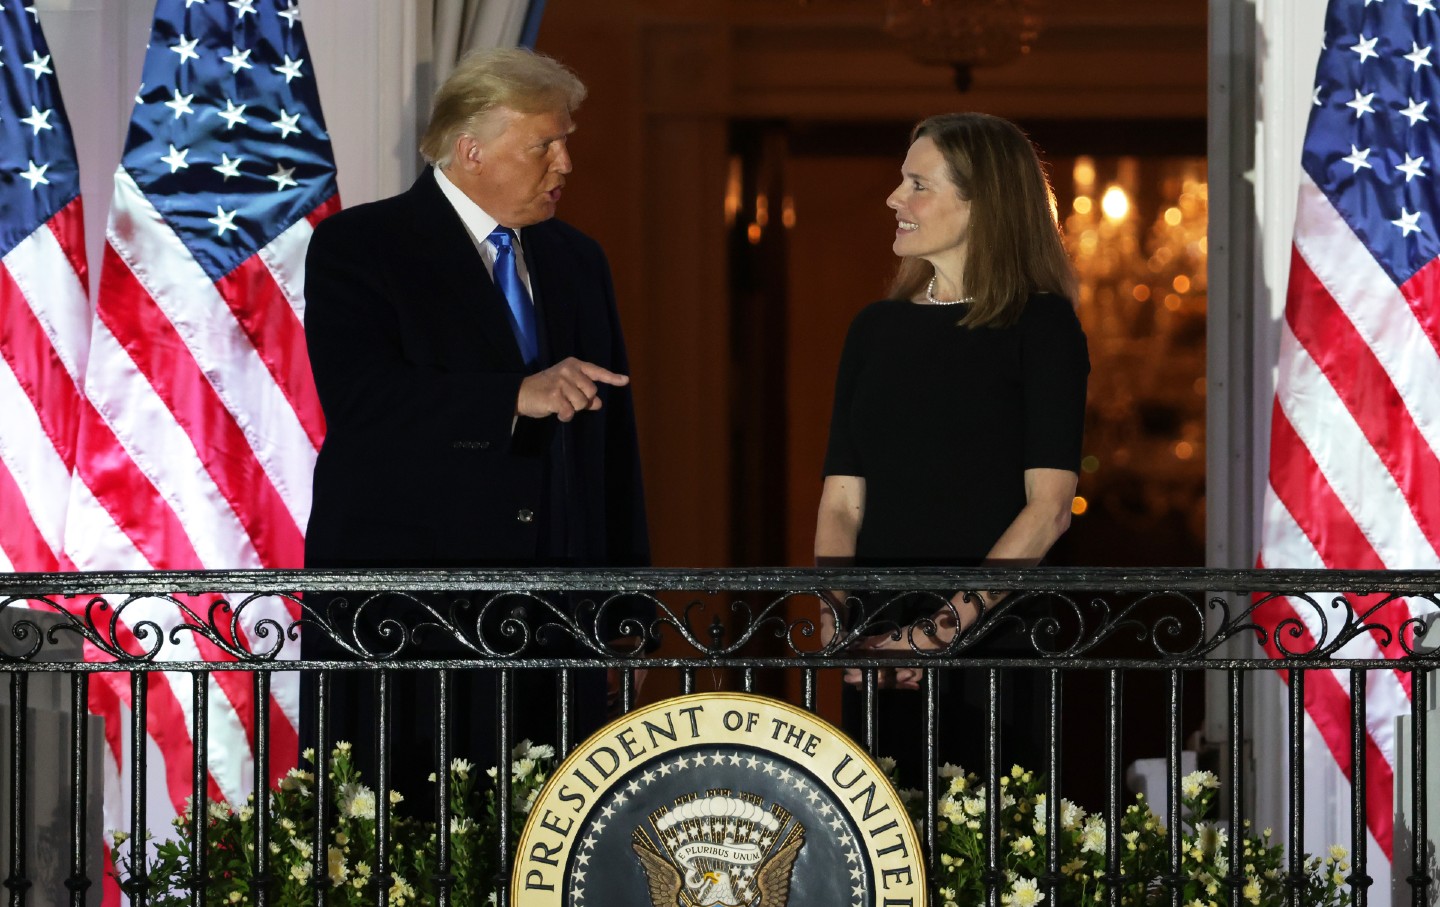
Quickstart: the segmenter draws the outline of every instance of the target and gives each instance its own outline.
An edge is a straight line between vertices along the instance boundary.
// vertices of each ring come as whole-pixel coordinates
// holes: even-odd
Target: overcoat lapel
[[[573,275],[558,258],[560,252],[544,223],[522,230],[521,240],[538,314],[543,320],[552,365],[576,354],[575,341],[576,320],[575,313],[575,290],[569,284]]]
[[[439,189],[428,167],[409,192],[415,203],[414,236],[418,270],[416,283],[434,285],[443,298],[443,308],[458,327],[490,346],[504,368],[525,371],[524,363],[509,320],[508,303],[492,279],[459,216]]]

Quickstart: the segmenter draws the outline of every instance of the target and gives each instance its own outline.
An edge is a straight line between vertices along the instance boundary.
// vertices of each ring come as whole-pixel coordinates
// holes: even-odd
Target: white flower
[[[938,770],[939,777],[944,778],[954,778],[958,777],[963,779],[966,773],[962,767],[948,763],[944,763]],[[948,897],[953,897],[953,893],[947,896]]]
[[[524,756],[537,761],[544,759],[553,759],[555,755],[555,750],[550,744],[533,744],[525,751]]]
[[[966,798],[963,802],[964,812],[973,817],[978,817],[984,814],[985,810],[985,803],[983,799],[979,797]]]
[[[1011,893],[1001,897],[1002,904],[1010,905],[1010,907],[1034,907],[1045,899],[1045,895],[1039,891],[1038,880],[1026,878],[1018,878],[1014,880]]]
[[[343,851],[337,847],[330,847],[328,851],[328,876],[333,886],[340,886],[348,876],[348,870]]]
[[[1105,847],[1106,835],[1106,830],[1103,820],[1098,817],[1091,817],[1086,822],[1081,833],[1081,852],[1102,853]]]
[[[1344,861],[1348,856],[1348,849],[1341,845],[1335,844],[1330,847],[1329,854],[1332,860],[1337,861]]]
[[[311,874],[311,865],[307,862],[301,862],[292,865],[290,869],[291,876],[301,883],[306,883]]]
[[[1192,799],[1198,796],[1205,790],[1217,789],[1219,785],[1219,779],[1214,773],[1207,771],[1197,771],[1185,776],[1181,782],[1182,796],[1188,799]]]
[[[224,801],[212,801],[207,804],[207,813],[212,819],[221,820],[227,819],[230,815],[230,810],[228,806]]]
[[[451,766],[451,773],[455,775],[461,780],[468,780],[469,773],[474,767],[472,763],[465,759],[458,758],[452,759]]]
[[[893,758],[887,757],[881,757],[876,760],[877,764],[883,773],[888,775],[894,772],[897,763]]]
[[[376,797],[374,792],[363,784],[353,783],[341,794],[342,810],[345,815],[353,818],[372,819],[376,818]]]
[[[526,757],[520,759],[513,764],[512,769],[512,778],[521,779],[528,777],[535,769],[535,761],[530,758]]]
[[[1072,830],[1081,824],[1087,816],[1084,809],[1068,800],[1062,798],[1062,806],[1060,814],[1061,827],[1065,830]]]
[[[949,798],[943,798],[939,807],[939,812],[942,817],[952,823],[959,823],[963,821],[965,817],[964,810],[961,804],[956,800]]]

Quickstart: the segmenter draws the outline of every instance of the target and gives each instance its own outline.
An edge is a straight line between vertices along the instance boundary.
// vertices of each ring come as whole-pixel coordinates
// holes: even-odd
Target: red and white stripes
[[[4,431],[0,433],[0,571],[45,571],[66,568],[63,549],[69,479],[75,461],[77,416],[83,407],[79,389],[86,364],[90,321],[81,201],[78,197],[12,249],[0,263],[0,411],[6,414]]]
[[[1261,567],[1351,569],[1432,569],[1440,567],[1440,376],[1440,295],[1426,294],[1425,287],[1436,278],[1428,268],[1398,288],[1315,183],[1302,172],[1291,272],[1281,342],[1271,436],[1270,475],[1263,508]],[[1370,673],[1367,695],[1369,830],[1387,854],[1391,853],[1393,813],[1394,718],[1409,712],[1409,676],[1392,671]],[[1352,777],[1349,740],[1350,707],[1348,673],[1337,671],[1307,677],[1306,708],[1347,778]],[[1314,604],[1299,599],[1275,600],[1259,616],[1272,628],[1288,616],[1299,617],[1306,631],[1285,647],[1298,652],[1332,640],[1344,616],[1326,607],[1335,596],[1317,592]],[[1387,641],[1366,633],[1348,643],[1338,654],[1353,658],[1397,657],[1403,653],[1398,633]],[[1369,618],[1395,629],[1408,617],[1432,609],[1427,602],[1396,601]],[[1350,605],[1363,614],[1376,600],[1351,597]]]
[[[277,568],[301,566],[313,463],[324,429],[303,340],[303,258],[313,222],[304,217],[218,283],[212,282],[123,167],[116,177],[95,316],[88,330],[89,351],[74,447],[75,476],[64,517],[63,557],[80,570]],[[149,683],[149,826],[163,829],[190,795],[192,684],[188,674],[152,674]],[[249,674],[218,671],[209,676],[209,794],[241,803],[253,788],[252,752],[257,718]],[[106,827],[128,828],[130,690],[127,675],[98,675],[92,706],[107,719]],[[268,703],[273,759],[265,771],[272,782],[296,761],[299,702],[296,684],[275,677]],[[293,607],[272,599],[245,610],[237,643],[268,648],[276,639],[254,640],[256,624],[267,617],[287,628],[298,615]],[[204,636],[185,633],[165,642],[164,659],[220,662],[231,658]],[[121,639],[141,619],[170,628],[185,618],[172,603],[151,600],[127,607]],[[195,614],[207,615],[212,596],[186,599]],[[282,657],[298,657],[298,643],[286,639]],[[339,206],[334,198],[320,209],[323,215]]]

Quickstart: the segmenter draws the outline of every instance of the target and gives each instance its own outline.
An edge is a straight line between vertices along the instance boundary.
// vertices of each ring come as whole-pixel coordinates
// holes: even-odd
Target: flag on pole
[[[69,565],[62,548],[70,476],[76,460],[76,428],[83,405],[80,393],[91,331],[82,207],[75,150],[49,49],[33,6],[0,5],[0,207],[0,412],[6,413],[0,436],[0,571],[53,571]]]
[[[303,340],[303,261],[312,226],[339,207],[333,161],[297,0],[159,0],[111,205],[83,391],[89,403],[79,426],[77,467],[66,524],[64,552],[79,570],[301,567],[314,459],[325,430]],[[149,826],[162,831],[189,797],[191,679],[152,673],[149,688]],[[244,673],[215,672],[210,686],[209,794],[242,804],[254,781],[251,752],[257,720],[252,683]],[[95,674],[93,704],[107,719],[106,827],[128,828],[130,689],[123,675]],[[298,733],[298,684],[276,682],[266,704],[272,735],[271,784],[295,762]],[[178,660],[225,660],[225,652],[201,635],[186,633],[168,639],[163,652]],[[295,615],[279,603],[246,609],[239,642],[267,650],[277,638],[256,639],[256,622],[270,616],[287,624]],[[123,616],[174,625],[181,616],[169,603],[148,604]],[[298,642],[284,641],[288,657],[298,655]]]
[[[1300,189],[1272,416],[1269,481],[1264,501],[1260,565],[1275,568],[1387,569],[1440,568],[1440,320],[1440,186],[1435,169],[1440,153],[1436,35],[1440,33],[1440,16],[1431,0],[1379,3],[1368,0],[1330,0],[1304,146]],[[1366,689],[1368,830],[1387,855],[1393,854],[1394,720],[1410,708],[1410,677],[1397,671],[1372,672]],[[1305,695],[1307,713],[1347,779],[1352,775],[1348,671],[1308,673]],[[1259,615],[1272,630],[1285,618],[1300,618],[1310,637],[1286,643],[1291,652],[1333,640],[1339,621],[1326,607],[1333,596],[1317,595],[1313,604],[1297,599],[1271,600]],[[1383,658],[1404,654],[1398,631],[1387,640],[1366,632],[1339,650],[1342,657]],[[1431,609],[1427,603],[1401,600],[1380,607],[1368,620],[1398,630],[1403,621]],[[1376,607],[1379,599],[1351,597],[1358,614]]]

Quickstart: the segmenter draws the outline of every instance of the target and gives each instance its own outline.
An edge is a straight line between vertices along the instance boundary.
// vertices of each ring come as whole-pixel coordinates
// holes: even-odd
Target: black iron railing
[[[9,680],[7,800],[0,823],[9,832],[4,881],[13,905],[36,902],[28,859],[33,843],[28,707],[31,678],[59,675],[67,682],[71,712],[66,794],[69,903],[91,903],[102,871],[94,862],[92,736],[85,714],[94,674],[129,674],[129,837],[115,856],[133,869],[124,882],[131,903],[144,904],[155,894],[146,873],[148,756],[146,713],[153,671],[191,674],[192,802],[205,803],[211,694],[219,672],[246,673],[255,703],[266,703],[279,677],[308,676],[302,707],[312,743],[322,755],[336,742],[329,713],[340,689],[366,687],[377,784],[377,859],[367,888],[376,904],[387,904],[390,765],[413,741],[393,739],[392,721],[416,703],[395,701],[395,684],[420,676],[436,690],[425,717],[442,731],[421,758],[443,776],[455,757],[450,738],[456,680],[476,671],[494,679],[493,759],[504,766],[515,740],[516,691],[540,674],[555,679],[554,740],[563,755],[598,721],[594,711],[575,714],[596,669],[616,669],[618,710],[637,705],[637,669],[678,676],[673,688],[684,694],[721,671],[742,691],[790,689],[807,710],[821,708],[821,679],[852,668],[850,732],[877,753],[885,684],[896,668],[919,668],[914,746],[928,805],[936,803],[951,694],[947,674],[981,679],[981,779],[998,780],[1005,772],[1006,676],[1038,678],[1037,713],[1048,803],[1057,804],[1072,778],[1100,775],[1108,829],[1121,826],[1125,680],[1138,676],[1165,687],[1164,752],[1169,783],[1160,815],[1171,830],[1181,827],[1186,676],[1223,671],[1230,744],[1254,734],[1285,735],[1290,749],[1286,901],[1302,904],[1305,764],[1301,747],[1307,673],[1341,670],[1349,677],[1352,784],[1349,895],[1360,906],[1372,895],[1366,844],[1367,671],[1394,671],[1408,677],[1411,696],[1409,811],[1409,865],[1393,869],[1410,884],[1410,904],[1429,905],[1434,897],[1434,852],[1427,849],[1427,679],[1440,664],[1425,615],[1440,603],[1440,572],[1025,570],[274,571],[0,575],[0,615],[7,618],[0,663]],[[1080,671],[1104,679],[1102,759],[1062,765],[1066,720],[1065,680]],[[1248,680],[1278,667],[1288,671],[1289,727],[1250,728],[1246,709]],[[1231,843],[1242,840],[1249,783],[1242,746],[1227,745],[1218,768],[1225,782],[1220,825]],[[269,903],[271,832],[265,770],[255,770],[252,903]],[[1004,876],[999,845],[1000,784],[987,784],[987,901],[998,906]],[[435,901],[447,905],[453,873],[450,804],[436,797]],[[311,873],[326,879],[329,779],[317,770]],[[1169,870],[1156,880],[1153,902],[1181,904],[1184,859],[1178,833],[1169,836]],[[211,867],[202,820],[189,841],[194,904],[205,903]],[[1122,840],[1112,832],[1105,842],[1104,903],[1119,905]],[[1006,595],[971,626],[949,639],[944,617],[960,620],[979,591]],[[267,710],[254,713],[254,764],[268,766],[273,732]],[[1041,882],[1050,904],[1061,903],[1062,865],[1053,846]],[[503,770],[495,778],[499,829],[511,827],[511,777]],[[1247,903],[1245,874],[1232,858],[1220,901]],[[938,822],[928,806],[920,833],[934,857]],[[1353,643],[1367,638],[1388,657],[1348,658]],[[499,877],[511,865],[508,839],[500,833],[495,844]],[[1047,841],[1060,836],[1061,809],[1048,810]],[[84,645],[84,661],[57,654],[66,640]],[[290,644],[304,635],[312,656],[295,662]],[[900,650],[879,654],[866,645],[887,635]],[[329,885],[314,885],[314,904],[325,904]],[[223,660],[196,660],[196,643]]]

